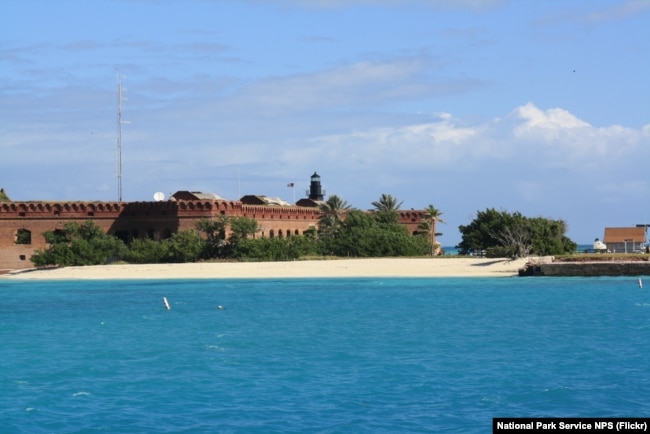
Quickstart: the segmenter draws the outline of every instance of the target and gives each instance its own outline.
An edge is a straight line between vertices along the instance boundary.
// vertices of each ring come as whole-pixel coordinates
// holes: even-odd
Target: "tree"
[[[490,232],[491,236],[500,243],[503,248],[498,250],[506,256],[523,258],[529,256],[532,249],[532,240],[533,236],[530,226],[521,221],[515,221],[510,225],[503,227],[499,232]]]
[[[404,226],[397,224],[386,224],[381,222],[373,215],[353,209],[348,215],[342,225],[337,237],[322,239],[323,253],[339,256],[364,257],[413,256],[423,256],[430,250],[427,238],[420,236],[412,236]]]
[[[140,239],[139,238],[133,240],[130,245],[128,251],[124,257],[124,260],[130,263],[144,264],[169,262],[169,248],[170,243],[166,241],[159,241],[148,238]]]
[[[254,236],[260,229],[258,222],[254,219],[242,216],[232,217],[230,220],[230,226],[231,234],[229,239],[231,243],[235,243],[240,240],[247,239]]]
[[[205,238],[204,245],[201,256],[207,258],[221,257],[225,255],[226,237],[226,229],[230,219],[225,215],[219,215],[215,220],[201,219],[196,225],[197,230],[204,234]]]
[[[269,261],[281,261],[294,260],[304,256],[315,255],[317,252],[317,241],[314,237],[296,236],[285,238],[266,238],[268,237],[241,239],[237,244],[233,246],[233,257],[242,260]]]
[[[389,224],[398,222],[398,212],[403,202],[399,200],[393,196],[389,194],[382,194],[379,200],[371,203],[375,208],[377,219],[382,223],[387,223]]]
[[[352,208],[348,203],[336,195],[330,195],[327,200],[319,205],[320,215],[318,222],[319,231],[321,237],[335,237],[340,228],[341,224],[345,217],[345,216]]]
[[[441,219],[442,212],[431,204],[425,209],[425,217],[429,223],[429,227],[431,243],[431,255],[433,256],[439,252],[440,248],[439,244],[436,239],[437,234],[436,231],[436,227],[437,223],[445,223],[445,221]]]
[[[484,250],[490,247],[499,245],[498,241],[494,239],[493,234],[501,231],[503,227],[509,224],[512,216],[504,211],[500,212],[492,208],[482,211],[478,211],[476,218],[468,225],[458,227],[462,235],[462,239],[458,246],[460,254],[468,254]]]
[[[462,236],[462,240],[458,247],[461,254],[465,254],[485,250],[490,257],[523,257],[532,254],[543,256],[550,255],[569,254],[574,252],[578,245],[564,235],[567,228],[566,223],[561,220],[554,220],[541,217],[529,218],[518,212],[497,211],[493,208],[477,212],[477,217],[467,226],[458,226]]]
[[[377,211],[389,211],[394,212],[398,211],[403,203],[403,201],[398,201],[398,199],[393,196],[389,194],[382,194],[379,201],[372,202],[372,206],[373,205]]]
[[[202,251],[202,238],[192,230],[187,230],[178,232],[172,235],[172,237],[161,242],[166,244],[167,254],[165,262],[183,263],[188,262],[193,262],[199,259]]]
[[[532,246],[531,251],[539,255],[552,255],[571,254],[576,252],[578,245],[564,235],[568,229],[567,223],[562,220],[552,220],[539,217],[529,219],[529,223],[532,234]]]
[[[44,236],[49,245],[46,250],[38,249],[31,259],[34,264],[38,267],[49,265],[70,266],[95,265],[105,264],[111,260],[116,260],[124,257],[127,251],[127,247],[120,239],[104,233],[102,229],[90,220],[80,224],[74,222],[65,224],[62,230],[44,232]]]

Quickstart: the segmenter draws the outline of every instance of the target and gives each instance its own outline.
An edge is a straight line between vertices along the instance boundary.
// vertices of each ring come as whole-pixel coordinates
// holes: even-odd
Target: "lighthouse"
[[[311,177],[310,190],[307,192],[309,199],[316,201],[323,201],[324,197],[325,191],[322,190],[321,183],[321,179],[319,175],[315,172]]]

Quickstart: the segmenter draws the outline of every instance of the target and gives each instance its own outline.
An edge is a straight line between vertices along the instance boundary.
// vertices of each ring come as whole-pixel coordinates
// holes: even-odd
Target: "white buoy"
[[[220,305],[216,308],[219,310],[223,310],[224,309],[222,305]]]
[[[171,309],[167,299],[166,297],[163,297],[163,301],[165,306],[167,310],[170,310]]]

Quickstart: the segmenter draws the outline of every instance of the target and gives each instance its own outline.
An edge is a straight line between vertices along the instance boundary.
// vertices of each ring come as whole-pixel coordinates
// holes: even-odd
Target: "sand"
[[[204,278],[208,279],[231,278],[309,278],[332,277],[505,277],[516,276],[519,269],[523,267],[527,259],[511,260],[467,257],[459,258],[439,257],[437,258],[390,258],[321,260],[274,262],[250,262],[246,263],[226,262],[214,262],[175,264],[146,264],[142,265],[116,264],[112,265],[20,270],[11,272],[0,277],[10,279],[189,279]]]

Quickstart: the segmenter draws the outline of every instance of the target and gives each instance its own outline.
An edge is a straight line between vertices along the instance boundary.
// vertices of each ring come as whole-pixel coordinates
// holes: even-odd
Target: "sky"
[[[583,245],[603,236],[604,228],[650,223],[650,0],[93,0],[1,0],[0,9],[0,185],[14,201],[52,200],[109,201],[118,200],[117,135],[121,129],[122,197],[124,201],[149,201],[157,191],[167,196],[180,190],[211,192],[232,201],[249,194],[279,197],[290,203],[305,196],[312,173],[318,172],[327,196],[336,194],[356,208],[369,210],[383,193],[396,197],[404,210],[434,206],[443,212],[440,243],[453,246],[462,240],[459,228],[488,208],[566,221],[570,238]],[[118,129],[118,76],[122,87],[121,124]]]

